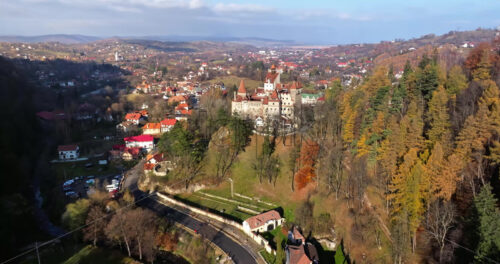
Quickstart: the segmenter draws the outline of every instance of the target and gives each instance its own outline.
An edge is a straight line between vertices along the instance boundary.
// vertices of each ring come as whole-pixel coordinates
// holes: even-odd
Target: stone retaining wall
[[[244,230],[242,224],[232,220],[227,219],[221,216],[203,210],[186,204],[168,196],[160,193],[156,193],[158,197],[167,202],[181,207],[189,210],[197,214],[205,216],[228,225],[230,225],[242,231],[260,245],[264,247],[267,252],[271,254],[276,254],[275,250],[271,248],[270,244],[265,238],[261,236],[251,232],[249,233]]]

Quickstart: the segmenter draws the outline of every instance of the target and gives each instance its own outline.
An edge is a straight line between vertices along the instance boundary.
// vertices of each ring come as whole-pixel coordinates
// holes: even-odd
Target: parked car
[[[70,192],[66,192],[65,195],[71,198],[78,198],[79,196],[76,192],[72,191],[68,191]]]

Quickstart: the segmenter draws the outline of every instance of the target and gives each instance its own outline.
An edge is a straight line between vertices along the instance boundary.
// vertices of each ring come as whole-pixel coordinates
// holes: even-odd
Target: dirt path
[[[363,197],[364,203],[366,207],[376,218],[379,222],[379,225],[385,235],[390,242],[393,243],[393,239],[392,241],[390,230],[388,228],[385,224],[383,220],[380,216],[375,210],[369,199],[365,193]]]

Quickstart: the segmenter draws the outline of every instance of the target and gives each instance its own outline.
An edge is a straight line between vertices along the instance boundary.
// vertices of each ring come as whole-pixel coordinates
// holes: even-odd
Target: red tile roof
[[[278,94],[276,90],[274,90],[270,97],[272,100],[272,101],[276,101],[279,100]]]
[[[241,78],[240,84],[238,90],[238,94],[246,94],[247,92],[244,84],[244,80],[242,79]]]
[[[127,115],[126,113],[125,119],[128,120],[139,120],[141,118],[141,114],[139,113],[128,113]]]
[[[161,127],[160,123],[146,123],[143,128],[144,129],[160,129]]]
[[[153,170],[155,166],[155,164],[147,163],[145,163],[144,166],[144,170]]]
[[[281,219],[281,217],[279,213],[275,210],[273,210],[254,216],[253,216],[245,220],[249,225],[251,229],[257,228],[257,227],[261,226],[270,220],[277,220]]]
[[[177,120],[175,119],[165,119],[161,121],[161,125],[164,126],[174,126],[176,124]]]
[[[296,246],[292,245],[288,245],[288,249],[290,257],[289,258],[288,263],[293,264],[309,264],[313,262],[308,258],[308,257],[305,252],[304,247],[303,245]]]
[[[58,151],[73,151],[77,150],[78,146],[76,145],[61,145],[59,146],[58,147]]]
[[[267,73],[267,74],[265,79],[267,83],[268,79],[270,81],[268,82],[274,83],[274,82],[278,75],[278,73],[274,73],[271,72]]]
[[[128,137],[124,138],[124,141],[127,142],[147,142],[152,141],[154,140],[153,136],[149,135],[138,135],[140,136],[136,136]]]

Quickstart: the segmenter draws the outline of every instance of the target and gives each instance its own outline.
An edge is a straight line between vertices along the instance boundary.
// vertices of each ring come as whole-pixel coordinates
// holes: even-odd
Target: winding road
[[[222,231],[206,223],[192,217],[188,214],[179,211],[160,202],[159,198],[154,194],[151,195],[141,191],[137,187],[137,182],[140,175],[139,170],[144,166],[142,161],[138,165],[126,173],[125,179],[123,185],[124,188],[128,188],[135,196],[139,206],[150,209],[156,213],[161,217],[164,217],[174,221],[192,230],[196,230],[196,232],[216,245],[227,254],[231,257],[234,262],[238,264],[257,264],[258,262],[246,248],[229,237]]]

